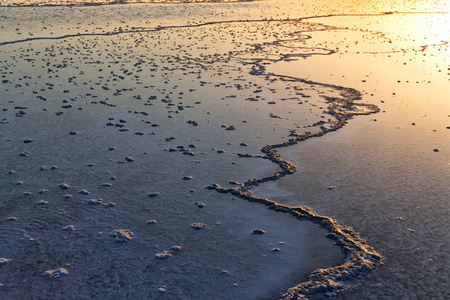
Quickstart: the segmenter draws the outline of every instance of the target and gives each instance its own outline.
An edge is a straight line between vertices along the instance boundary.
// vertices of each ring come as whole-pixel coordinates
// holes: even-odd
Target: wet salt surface
[[[71,37],[55,40],[38,40],[2,45],[2,104],[2,152],[6,160],[1,183],[4,194],[2,201],[2,256],[12,260],[2,266],[2,290],[12,297],[25,294],[16,283],[25,280],[34,284],[26,293],[31,297],[46,297],[67,291],[96,298],[133,297],[209,299],[214,298],[272,298],[305,280],[314,269],[338,266],[344,257],[326,236],[326,231],[309,222],[301,222],[290,216],[232,196],[203,188],[214,182],[226,188],[237,188],[230,180],[240,182],[273,174],[275,165],[268,159],[261,159],[260,149],[269,144],[277,144],[308,131],[314,133],[338,123],[334,115],[324,114],[329,104],[326,99],[342,97],[340,86],[364,87],[322,77],[325,72],[315,72],[315,78],[292,72],[287,68],[275,69],[282,64],[292,65],[336,57],[335,48],[320,44],[321,34],[336,34],[342,29],[298,22],[241,22],[212,24],[207,26],[170,28],[154,31],[157,21],[146,29],[127,28],[128,22],[121,24],[131,33]],[[346,199],[337,202],[342,210],[327,210],[323,202],[342,188],[335,182],[326,182],[325,190],[310,188],[304,197],[315,201],[299,201],[299,178],[305,165],[288,152],[305,146],[292,146],[278,151],[301,170],[276,182],[290,182],[284,189],[296,194],[278,202],[294,205],[307,204],[324,215],[331,215],[377,242],[376,233],[361,225],[361,216],[349,217]],[[62,8],[43,8],[55,12],[55,26],[30,26],[41,31],[27,34],[44,36],[99,32],[105,30],[80,18],[78,23],[60,27]],[[4,42],[21,40],[12,26],[19,18],[11,7],[5,14]],[[117,6],[106,6],[84,11],[106,19]],[[68,269],[68,275],[56,280],[42,276],[45,270]],[[111,234],[116,230],[128,233],[127,243],[116,243]],[[336,133],[329,133],[322,137],[312,139],[302,145],[315,145]],[[313,166],[318,181],[329,166]],[[377,288],[363,291],[390,296],[389,290]],[[358,198],[365,193],[349,183],[348,189]],[[29,24],[42,23],[42,16],[23,20]],[[118,21],[112,21],[110,32],[120,33]],[[287,193],[266,192],[260,196],[273,198]],[[244,13],[250,4],[233,4]],[[354,106],[362,111],[371,112],[372,106]],[[254,228],[266,231],[264,235],[252,235]],[[345,298],[348,293],[362,293],[356,288],[339,295]],[[377,119],[379,114],[350,121]],[[368,285],[373,285],[380,271],[376,271]],[[126,6],[133,16],[138,6]],[[174,24],[187,24],[181,15]],[[252,4],[254,11],[268,3]],[[174,22],[158,18],[163,26]],[[445,152],[446,144],[439,144],[440,153]],[[381,104],[369,98],[363,102]],[[216,9],[217,19],[225,18]],[[384,281],[393,278],[381,273]],[[335,134],[346,133],[347,126]],[[149,21],[134,21],[141,26]],[[382,190],[385,182],[376,186]]]

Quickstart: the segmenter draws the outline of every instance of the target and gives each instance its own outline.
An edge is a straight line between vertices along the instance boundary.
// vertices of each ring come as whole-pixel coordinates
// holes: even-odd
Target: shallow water
[[[324,2],[300,3],[287,1],[211,4],[142,4],[83,7],[4,7],[0,8],[1,40],[1,152],[5,162],[1,178],[1,257],[11,259],[0,266],[1,291],[10,298],[87,297],[93,298],[246,299],[273,299],[307,279],[315,269],[335,267],[349,260],[350,253],[382,254],[385,263],[361,279],[342,281],[325,274],[347,289],[336,296],[345,299],[364,298],[445,297],[448,230],[444,229],[448,221],[448,135],[449,93],[447,4],[435,1],[427,6],[410,1],[395,7],[370,1],[356,7],[351,0],[336,8]],[[293,133],[320,132],[322,123],[325,127],[338,126],[336,130],[277,151],[299,169],[291,175],[252,187],[255,196],[273,199],[281,205],[307,205],[323,216],[334,216],[340,224],[352,226],[369,244],[359,243],[346,256],[325,236],[328,230],[316,227],[317,217],[302,222],[288,214],[269,210],[262,205],[240,199],[243,194],[218,193],[204,188],[216,182],[226,189],[240,188],[232,183],[271,175],[280,168],[260,152],[261,147],[287,142]],[[337,117],[327,111],[329,105],[347,99],[357,90],[362,92],[362,106],[341,107],[342,113],[354,117],[341,129]],[[115,229],[128,229],[134,233],[130,241],[116,244],[110,234]],[[341,16],[291,21],[295,18],[344,13],[348,14],[377,13],[370,16]],[[43,271],[65,267],[69,273],[59,278],[46,278]],[[440,12],[429,14],[381,14],[388,11]],[[283,296],[287,298],[305,294],[300,287]],[[197,222],[207,225],[198,231],[189,226]],[[357,117],[356,113],[375,113],[375,104],[381,113]],[[266,230],[264,235],[251,234],[256,227]],[[169,253],[168,259],[158,259],[155,254]],[[410,29],[421,24],[430,31]],[[70,186],[65,191],[58,186],[63,182]],[[328,286],[329,296],[339,290]],[[23,281],[29,282],[30,288],[20,288]],[[350,279],[368,273],[357,271]],[[431,280],[427,274],[439,272]]]

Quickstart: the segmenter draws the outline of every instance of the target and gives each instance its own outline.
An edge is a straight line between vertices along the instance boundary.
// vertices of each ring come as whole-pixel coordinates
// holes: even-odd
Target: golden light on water
[[[432,14],[427,17],[414,16],[413,21],[412,27],[410,30],[412,34],[416,34],[423,35],[427,39],[446,41],[450,39],[450,13],[439,13],[437,14]]]

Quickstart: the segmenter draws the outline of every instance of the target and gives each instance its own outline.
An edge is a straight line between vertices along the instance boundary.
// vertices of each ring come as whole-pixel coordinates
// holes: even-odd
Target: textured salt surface
[[[279,113],[276,108],[265,108],[265,120],[259,120],[259,106],[235,98],[247,99],[257,87],[263,97],[269,91],[261,85],[267,80],[257,77],[250,83],[240,77],[251,71],[251,65],[243,72],[241,62],[228,55],[224,58],[211,56],[220,46],[209,33],[211,28],[186,28],[176,29],[168,34],[186,38],[179,43],[187,49],[192,44],[186,37],[199,36],[205,39],[200,50],[190,51],[198,57],[185,56],[181,62],[176,49],[171,56],[164,50],[171,47],[161,30],[145,32],[137,44],[135,34],[110,37],[74,37],[78,42],[62,39],[58,42],[41,40],[18,66],[7,66],[13,73],[5,84],[5,92],[10,100],[5,103],[4,117],[12,120],[3,135],[8,170],[23,183],[20,190],[11,189],[8,176],[2,184],[9,196],[3,204],[4,218],[16,217],[16,223],[5,223],[5,249],[17,264],[8,278],[2,278],[6,293],[12,297],[22,294],[31,297],[55,296],[53,289],[42,287],[49,284],[38,280],[25,292],[14,287],[18,278],[33,278],[44,269],[64,266],[69,273],[60,284],[60,292],[76,291],[77,295],[100,297],[162,297],[161,288],[166,296],[196,299],[227,298],[275,297],[317,268],[337,264],[342,257],[324,237],[324,233],[310,225],[296,227],[297,221],[281,215],[273,216],[258,208],[247,207],[242,203],[219,204],[230,199],[204,190],[213,180],[225,185],[230,178],[243,180],[271,167],[270,161],[242,158],[237,155],[246,144],[246,151],[256,152],[265,142],[263,136],[276,140],[278,135],[262,125],[270,119],[270,112]],[[31,62],[39,72],[25,76],[17,75]],[[89,51],[101,45],[113,53],[100,60],[102,53]],[[268,233],[257,239],[250,233],[254,227],[264,228]],[[27,48],[16,42],[8,51],[26,53]],[[37,210],[29,205],[44,198],[45,210]],[[239,34],[240,26],[224,25],[220,29]],[[162,42],[160,53],[148,53],[148,42],[153,43],[149,48],[154,49]],[[240,113],[228,110],[228,105],[244,105]],[[311,254],[318,247],[323,249],[324,256]],[[55,169],[41,169],[41,165],[58,165]],[[130,49],[119,45],[131,42],[136,46]],[[27,152],[26,160],[18,160],[20,152]],[[215,63],[226,76],[216,75]],[[275,255],[273,245],[283,241]],[[17,117],[15,112],[18,105],[23,112]],[[129,58],[121,66],[121,56]],[[23,139],[33,139],[33,143],[23,143]],[[224,280],[221,272],[225,269],[228,275]],[[167,250],[181,244],[180,250]],[[140,86],[143,81],[150,81],[148,86]],[[286,81],[276,84],[286,88]],[[20,90],[29,96],[19,97]],[[250,24],[250,28],[257,29],[258,24]],[[199,120],[196,127],[190,120]],[[314,95],[318,92],[312,89],[308,92]],[[44,189],[48,192],[40,194],[36,192]],[[87,49],[78,48],[77,42]]]
[[[83,19],[94,13],[98,20],[107,19],[113,7],[66,11],[60,8],[42,8],[55,14],[54,20],[42,26],[40,15],[17,22],[23,15],[8,9],[7,29],[2,38],[2,129],[2,151],[5,155],[5,173],[1,182],[5,197],[2,201],[3,256],[12,260],[2,265],[2,290],[9,296],[51,297],[68,292],[96,298],[133,297],[209,299],[275,298],[290,287],[283,297],[296,298],[320,292],[330,295],[342,288],[342,280],[365,274],[381,262],[381,256],[365,243],[353,229],[341,225],[333,218],[321,216],[308,207],[290,207],[252,194],[259,184],[292,174],[301,163],[291,163],[277,154],[302,141],[322,140],[344,125],[352,116],[377,112],[377,106],[356,103],[361,94],[346,84],[279,72],[271,67],[300,58],[326,57],[340,51],[317,44],[313,36],[343,28],[288,21],[254,21],[212,22],[206,25],[167,27],[163,16],[159,27],[143,18],[132,22],[144,27],[126,27],[116,20],[102,28]],[[323,236],[326,232],[297,219],[313,221],[327,229],[330,237],[344,250],[345,260]],[[56,282],[44,281],[43,271],[67,270],[68,274]],[[86,12],[79,24],[61,24],[66,16]],[[143,8],[155,15],[155,10],[134,4],[122,10],[126,17]],[[262,206],[235,200],[228,194],[265,204],[277,212],[266,210]],[[17,281],[34,282],[26,292],[17,288]],[[250,4],[227,4],[243,13]],[[34,24],[24,40],[21,28]],[[174,23],[183,25],[183,10]],[[110,233],[128,243],[115,243]],[[251,234],[256,227],[267,234]],[[282,169],[273,175],[273,163]],[[205,190],[205,185],[224,194]],[[316,256],[319,248],[325,249],[322,256]],[[261,15],[268,5],[262,4]]]

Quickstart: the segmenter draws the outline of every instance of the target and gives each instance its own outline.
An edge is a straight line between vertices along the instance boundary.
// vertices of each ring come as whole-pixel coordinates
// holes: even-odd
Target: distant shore
[[[240,2],[254,2],[259,0],[94,0],[90,1],[70,0],[65,1],[45,0],[36,0],[28,1],[20,0],[16,1],[12,0],[8,0],[0,2],[0,7],[43,7],[66,6],[98,6],[105,5],[128,4],[158,3],[160,4],[163,3],[169,4],[180,3],[217,3]]]

